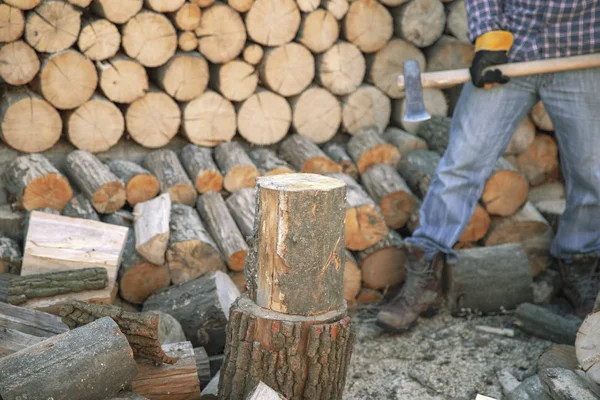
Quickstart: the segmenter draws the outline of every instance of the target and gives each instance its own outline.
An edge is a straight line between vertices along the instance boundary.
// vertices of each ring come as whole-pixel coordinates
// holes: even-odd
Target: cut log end
[[[45,207],[52,208],[61,211],[73,195],[72,189],[66,177],[55,173],[51,173],[38,178],[29,183],[24,191],[23,198],[23,207],[27,210],[33,210]]]
[[[255,167],[247,165],[236,165],[230,170],[229,170],[224,179],[223,184],[224,187],[227,191],[232,192],[241,188],[251,187],[255,186],[256,179],[259,175],[258,171]]]
[[[198,176],[195,181],[195,186],[199,193],[205,193],[210,191],[220,192],[223,187],[223,178],[222,174],[218,171],[214,170],[207,170]]]
[[[126,191],[127,201],[131,206],[135,206],[138,203],[152,199],[158,195],[160,191],[160,183],[156,176],[149,174],[139,174],[130,179],[126,186]]]
[[[348,209],[346,213],[345,225],[346,227],[346,248],[353,250],[363,250],[374,245],[385,237],[388,233],[388,229],[385,221],[380,212],[372,205],[361,205],[363,206]]]
[[[244,270],[244,267],[247,254],[247,250],[245,249],[235,252],[229,257],[228,264],[231,270],[238,272]]]
[[[410,193],[404,192],[392,192],[381,199],[380,207],[383,215],[388,226],[393,229],[398,229],[403,227],[407,222],[414,211],[415,205],[414,197]]]
[[[126,271],[122,276],[119,282],[119,288],[121,296],[125,300],[134,304],[142,304],[147,297],[157,290],[168,286],[171,280],[168,268],[147,262],[136,265]]]
[[[501,216],[509,216],[514,214],[518,208],[522,206],[527,199],[529,189],[529,185],[525,177],[517,171],[503,170],[495,172],[487,182],[484,189],[481,200],[489,214]]]
[[[193,206],[197,199],[197,192],[194,188],[187,184],[176,184],[168,189],[167,191],[170,195],[173,203],[182,204]]]
[[[3,46],[0,50],[0,75],[5,82],[11,85],[16,86],[24,85],[32,81],[39,71],[40,67],[40,62],[37,54],[34,49],[22,40],[16,40]]]
[[[127,195],[125,188],[121,182],[109,182],[98,189],[94,194],[91,202],[95,209],[100,213],[109,214],[118,211],[123,206],[126,201]]]

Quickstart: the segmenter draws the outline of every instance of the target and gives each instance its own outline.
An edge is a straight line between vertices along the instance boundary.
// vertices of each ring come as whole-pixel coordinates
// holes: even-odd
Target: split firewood
[[[531,286],[532,282],[531,268],[527,259],[527,255],[520,245],[510,243],[501,245],[458,250],[460,259],[457,263],[450,266],[446,276],[448,287],[447,297],[451,311],[454,315],[462,315],[472,313],[494,313],[514,309],[522,303],[532,301],[533,295]]]
[[[114,320],[128,341],[134,356],[169,364],[173,364],[177,361],[177,357],[167,354],[164,352],[158,339],[158,330],[160,317],[158,313],[150,312],[133,313],[125,311],[121,308],[110,304],[93,304],[75,300],[63,305],[59,311],[59,315],[63,321],[72,330],[87,325],[105,317],[109,317]]]
[[[62,130],[62,121],[59,113],[53,106],[38,94],[24,87],[4,89],[0,101],[0,117],[2,121],[0,135],[2,141],[14,149],[26,153],[36,153],[43,152],[53,147],[59,140]]]
[[[258,170],[241,145],[234,140],[229,142],[224,142],[215,147],[214,152],[214,156],[216,163],[222,172],[224,177],[223,184],[224,189],[231,193],[243,188],[255,186],[255,181],[259,174]]]
[[[542,183],[549,177],[555,174],[559,168],[558,153],[558,146],[556,141],[550,135],[542,134],[537,134],[528,148],[517,156],[517,162],[518,168],[526,177],[530,185],[538,185]]]
[[[169,20],[165,15],[151,11],[146,10],[142,10],[126,22],[122,27],[122,46],[123,50],[128,56],[137,60],[145,67],[151,68],[160,66],[164,64],[174,55],[177,48],[177,34],[175,29]]]
[[[146,69],[137,61],[129,57],[122,53],[118,53],[117,55],[104,62],[96,62],[96,68],[98,73],[99,79],[98,85],[104,95],[110,100],[116,103],[128,104],[143,97],[146,93],[149,87],[149,81]]]
[[[564,368],[572,370],[577,370],[579,366],[576,354],[576,348],[572,345],[558,344],[554,344],[541,354],[537,361],[537,370],[538,372],[548,368]]]
[[[398,149],[384,140],[379,132],[373,129],[366,129],[360,134],[354,135],[349,141],[347,147],[348,153],[356,163],[360,174],[362,174],[371,167],[377,164],[387,164],[395,168],[400,160],[401,155]]]
[[[217,400],[218,398],[218,389],[220,374],[220,370],[210,381],[208,385],[203,388],[201,394],[201,399],[204,400]]]
[[[260,175],[276,175],[286,173],[293,173],[294,171],[293,167],[285,161],[278,157],[275,151],[265,147],[257,147],[248,151],[248,155],[252,161],[258,168]]]
[[[422,125],[429,125],[430,123],[440,119],[443,121],[448,114],[449,105],[446,97],[442,90],[434,88],[425,88],[422,90],[423,96],[423,102],[426,110],[433,118],[427,121],[421,122],[410,122],[404,121],[406,110],[406,98],[392,101],[392,113],[391,118],[395,125],[399,126],[409,132],[421,137],[427,141],[429,145],[429,137],[419,133]],[[435,144],[428,146],[433,150],[439,151],[442,155],[447,146],[449,133],[449,118],[447,130],[443,124],[440,128],[445,129],[438,133],[435,128],[430,134],[442,134],[443,136],[433,139],[442,139],[444,142],[438,144],[445,145],[441,151]]]
[[[143,166],[150,171],[159,179],[161,188],[161,193],[170,195],[171,203],[178,204],[194,205],[197,198],[197,193],[193,184],[188,176],[177,155],[173,150],[164,149],[155,150],[147,155],[144,160]]]
[[[244,268],[246,257],[248,250],[248,246],[229,211],[221,194],[216,192],[207,192],[198,198],[197,208],[212,237],[216,243],[229,268],[234,271],[242,271]]]
[[[342,96],[349,95],[358,89],[362,82],[366,71],[366,63],[365,58],[360,49],[353,44],[345,41],[339,41],[323,53],[316,55],[315,60],[316,75],[315,77],[317,82],[336,96]]]
[[[502,157],[497,161],[493,172],[486,182],[481,197],[481,201],[487,212],[491,215],[495,215],[505,217],[513,215],[518,209],[524,205],[527,200],[529,185],[525,176]]]
[[[317,174],[336,173],[341,173],[341,166],[328,157],[316,144],[309,139],[295,133],[288,136],[280,143],[278,152],[283,159],[288,162],[298,171],[302,173],[313,173]]]
[[[160,191],[160,182],[153,174],[138,164],[130,161],[112,159],[114,160],[107,160],[106,163],[114,174],[120,178],[125,184],[127,203],[134,208],[136,204],[150,200],[156,197]]]
[[[142,10],[143,6],[143,0],[128,0],[124,2],[119,0],[96,0],[91,3],[90,8],[94,13],[116,24],[125,24]]]
[[[157,85],[176,101],[181,102],[191,101],[201,95],[207,87],[209,79],[209,69],[207,61],[200,53],[194,52],[183,53],[177,52],[167,62],[150,71],[150,76]]]
[[[357,256],[361,272],[362,280],[364,287],[377,290],[378,289],[392,288],[397,286],[404,281],[405,275],[405,257],[402,251],[403,242],[401,237],[393,230],[389,230],[388,235],[372,246],[359,252]]]
[[[356,260],[350,251],[346,250],[345,252],[344,275],[344,299],[349,303],[356,302],[356,298],[361,289],[361,271]]]
[[[35,12],[28,13],[25,25],[25,31],[24,38],[37,52],[44,53],[53,53],[60,52],[69,48],[74,45],[80,32],[81,24],[81,12],[65,1],[59,0],[44,1],[35,8]]]
[[[336,141],[329,141],[324,145],[322,149],[328,157],[341,166],[342,172],[357,180],[359,177],[358,169],[355,163],[352,159],[347,152],[347,144],[342,142]]]
[[[342,129],[352,135],[358,135],[364,130],[374,127],[379,132],[383,132],[389,123],[391,112],[391,100],[379,88],[367,84],[363,84],[354,92],[349,95],[345,96],[341,99],[342,109]]]
[[[540,213],[550,226],[555,234],[557,232],[561,217],[564,213],[566,209],[566,201],[567,200],[563,199],[556,200],[540,201],[534,206]]]
[[[201,388],[205,388],[209,383],[211,379],[210,361],[205,349],[202,347],[194,347],[193,350],[195,358],[196,369]]]
[[[75,400],[103,400],[117,394],[123,387],[127,386],[138,372],[128,342],[116,323],[110,318],[103,318],[88,325],[47,339],[0,359],[0,396],[5,399],[30,398],[67,398]],[[97,368],[101,364],[105,368]],[[87,389],[82,390],[81,384]]]
[[[238,130],[241,136],[249,142],[258,145],[269,145],[277,143],[287,135],[292,121],[292,110],[287,100],[282,96],[274,92],[259,87],[254,94],[237,106],[237,120]]]
[[[1,358],[14,353],[31,346],[45,339],[44,338],[24,333],[17,330],[6,328],[0,328],[0,358]]]
[[[229,309],[234,300],[240,295],[239,291],[228,275],[220,271],[214,271],[197,277],[189,281],[162,289],[152,294],[145,302],[143,308],[144,312],[151,311],[160,311],[170,314],[180,322],[186,336],[195,347],[200,346],[204,347],[208,355],[222,354],[225,344],[225,330],[229,314]]]
[[[446,32],[461,41],[467,43],[471,42],[468,35],[468,21],[465,0],[457,0],[450,3],[447,8]]]
[[[483,238],[488,232],[490,228],[491,223],[491,219],[489,215],[485,209],[481,205],[477,204],[471,217],[467,225],[459,237],[458,241],[464,243],[475,242]]]
[[[351,2],[350,7],[343,21],[343,34],[345,39],[357,46],[364,53],[373,53],[383,48],[393,35],[393,20],[391,15],[387,8],[375,0],[360,0]]]
[[[183,342],[167,344],[162,346],[164,352],[169,356],[178,358],[177,362],[171,365],[167,364],[157,364],[149,360],[141,359],[136,361],[138,373],[132,380],[131,385],[132,391],[151,399],[179,399],[200,400],[200,385],[196,368],[195,358],[192,345],[188,340]]]
[[[442,35],[446,26],[446,13],[443,5],[440,0],[417,0],[404,3],[402,6],[394,8],[392,14],[394,21],[394,32],[396,36],[409,42],[420,48],[428,47],[434,44]]]
[[[101,162],[98,158],[88,151],[82,150],[76,150],[68,154],[65,160],[65,168],[69,178],[90,201],[96,211],[102,214],[108,214],[116,211],[123,207],[126,201],[126,191],[123,182],[111,171],[109,167]]]
[[[3,176],[4,185],[7,191],[14,197],[18,207],[25,210],[29,211],[40,208],[49,207],[61,211],[73,195],[72,189],[67,178],[59,172],[47,158],[40,154],[31,154],[18,157],[6,166]]]
[[[8,329],[28,335],[45,338],[51,337],[69,331],[68,326],[61,321],[60,317],[52,314],[31,309],[12,305],[0,301],[0,330]]]
[[[401,154],[401,158],[404,158],[404,155],[415,150],[429,150],[427,142],[417,136],[394,127],[388,127],[382,134],[383,139],[397,148]]]
[[[22,254],[21,249],[18,244],[15,240],[8,237],[0,237],[0,273],[7,273],[19,275],[20,273],[22,261]]]
[[[264,55],[264,51],[262,47],[255,43],[248,43],[243,51],[242,56],[244,61],[251,65],[256,66],[260,64]]]
[[[261,381],[256,386],[250,393],[246,398],[246,400],[285,400],[284,397]]]
[[[100,215],[101,221],[106,223],[128,227],[128,228],[133,226],[134,218],[133,213],[127,210],[123,209],[121,210],[114,212],[116,213]]]
[[[302,16],[302,20],[296,38],[297,41],[307,47],[314,54],[322,53],[328,49],[338,40],[340,33],[339,25],[337,20],[333,14],[325,9],[320,8],[312,11]],[[317,0],[317,5],[321,1]]]
[[[334,95],[325,89],[313,85],[303,91],[300,95],[292,97],[288,99],[292,109],[292,124],[296,132],[310,139],[317,144],[321,144],[327,142],[336,134],[341,123],[341,105]]]
[[[171,201],[169,193],[166,193],[153,199],[136,204],[134,211],[134,222],[136,241],[136,248],[137,252],[150,262],[161,266],[165,260],[165,255],[169,240],[170,231],[169,226],[171,210]]]
[[[105,19],[94,18],[83,23],[77,44],[80,51],[86,56],[92,60],[102,61],[110,58],[116,55],[120,47],[121,41],[121,36],[118,29],[115,24]]]
[[[210,70],[210,83],[211,87],[220,93],[226,98],[232,101],[243,101],[249,98],[255,92],[258,85],[258,73],[253,65],[239,59],[235,59],[223,64],[212,64]]]
[[[548,368],[538,373],[543,386],[547,392],[555,399],[564,399],[593,400],[598,399],[600,395],[600,390],[597,386],[593,388],[587,383],[585,376],[580,375],[574,371],[561,368]]]
[[[240,13],[244,13],[250,10],[254,2],[254,0],[227,0],[227,4],[232,8],[238,12]]]
[[[538,101],[531,111],[530,116],[532,120],[536,127],[543,131],[547,131],[550,132],[554,131],[553,123],[550,118],[545,109],[544,105],[542,101]]]
[[[93,207],[88,199],[82,194],[78,194],[72,198],[65,206],[62,211],[62,215],[70,217],[87,219],[91,220],[100,221],[100,217]]]
[[[386,237],[389,231],[384,218],[380,210],[376,204],[363,188],[354,180],[347,175],[340,173],[330,174],[328,176],[343,181],[346,185],[346,193],[345,242],[346,248],[355,251],[359,251],[364,250],[374,245]]]
[[[469,68],[472,62],[474,55],[474,46],[470,43],[466,43],[447,35],[442,35],[442,37],[431,46],[424,50],[427,62],[426,72],[430,72],[441,71],[464,68]]]
[[[332,13],[337,20],[342,20],[347,13],[349,9],[349,0],[321,0],[320,2],[322,7]]]
[[[513,155],[517,155],[524,152],[530,147],[534,140],[536,136],[536,130],[534,125],[532,121],[529,117],[525,117],[519,124],[516,129],[511,138],[504,152],[505,156]]]
[[[2,46],[0,50],[0,77],[7,83],[14,86],[24,85],[30,83],[35,77],[39,71],[40,65],[39,57],[33,48],[22,40],[16,40]],[[14,18],[12,15],[10,18]]]
[[[254,4],[245,16],[245,23],[249,39],[261,45],[271,47],[281,46],[291,42],[295,37],[299,28],[301,20],[301,13],[295,1],[291,0],[281,0],[276,3],[271,2],[268,0],[255,0]]]
[[[199,27],[194,31],[198,39],[200,53],[209,60],[212,64],[221,64],[232,60],[239,56],[243,50],[248,35],[251,36],[249,25],[250,11],[246,14],[246,25],[239,13],[227,5],[219,1],[207,8],[202,10],[201,21]],[[286,24],[282,19],[278,19],[276,24]]]
[[[144,5],[149,9],[156,12],[163,13],[168,13],[175,12],[181,8],[184,4],[186,0],[166,0],[168,1],[160,0],[145,0]]]
[[[193,31],[185,31],[179,33],[178,38],[178,49],[185,52],[189,52],[198,49],[198,39]]]
[[[254,188],[243,188],[231,194],[225,201],[229,211],[244,238],[252,237],[256,210],[256,196]]]
[[[171,276],[171,281],[175,284],[187,281],[209,271],[219,270],[225,272],[227,271],[225,263],[222,258],[219,249],[208,232],[195,209],[186,205],[176,204],[171,207],[170,234],[166,258]]]
[[[2,4],[0,7],[0,43],[8,43],[16,41],[22,37],[25,27],[24,12],[18,8],[10,6],[9,4]]]
[[[206,90],[204,93],[195,99],[181,106],[182,112],[181,132],[184,137],[194,144],[201,146],[206,146],[213,147],[223,142],[229,141],[236,135],[237,122],[237,118],[235,109],[231,102],[214,91]]]
[[[181,162],[189,176],[193,178],[196,190],[201,194],[211,191],[221,192],[223,185],[223,177],[213,159],[213,153],[211,148],[202,147],[192,144],[188,144],[181,149],[180,156]]]

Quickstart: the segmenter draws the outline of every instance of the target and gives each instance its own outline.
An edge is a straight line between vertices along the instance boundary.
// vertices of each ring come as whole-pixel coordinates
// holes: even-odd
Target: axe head
[[[407,122],[418,122],[430,119],[431,117],[425,108],[423,97],[420,66],[416,60],[408,60],[404,62],[404,67],[403,80],[405,92],[405,113],[403,120]]]

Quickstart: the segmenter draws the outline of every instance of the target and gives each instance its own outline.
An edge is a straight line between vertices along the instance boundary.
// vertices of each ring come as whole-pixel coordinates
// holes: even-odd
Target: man
[[[419,316],[438,311],[441,302],[440,283],[443,264],[456,262],[456,254],[452,248],[470,219],[495,162],[502,155],[518,124],[538,101],[542,101],[555,129],[566,190],[566,207],[550,251],[565,282],[564,294],[573,305],[578,315],[584,316],[591,311],[598,290],[600,242],[600,68],[538,75],[508,79],[497,70],[481,75],[485,67],[506,63],[588,54],[600,51],[600,0],[466,0],[470,38],[475,44],[475,55],[470,69],[472,82],[465,84],[454,113],[450,131],[450,142],[428,190],[420,212],[420,225],[411,238],[406,239],[407,279],[400,293],[379,312],[377,322],[384,329],[401,332],[413,326]]]

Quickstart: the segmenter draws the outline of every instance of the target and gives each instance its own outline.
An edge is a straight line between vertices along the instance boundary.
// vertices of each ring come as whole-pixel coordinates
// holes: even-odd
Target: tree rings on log
[[[364,53],[371,53],[380,50],[393,37],[393,22],[392,17],[387,8],[375,0],[356,0],[351,2],[348,12],[343,21],[343,29],[344,37],[350,42],[354,44]]]
[[[258,85],[258,74],[253,65],[241,60],[236,59],[223,64],[219,64],[211,66],[210,78],[212,87],[219,91],[223,96],[232,101],[243,101],[250,97],[255,92]]]
[[[156,12],[163,13],[168,13],[175,12],[183,7],[185,3],[185,0],[144,0],[144,5],[149,9]],[[194,6],[199,8],[195,3]]]
[[[292,42],[276,47],[267,49],[260,65],[258,69],[261,81],[267,88],[285,97],[295,96],[304,91],[314,79],[315,71],[315,65],[314,56],[306,47],[298,43]]]
[[[349,95],[357,90],[363,81],[366,70],[366,63],[365,58],[359,48],[352,44],[344,41],[339,41],[323,53],[316,56],[315,64],[316,66],[316,79],[320,85],[327,89],[333,94],[339,96]]]
[[[550,132],[554,130],[553,124],[550,118],[545,109],[544,105],[542,101],[538,101],[531,111],[530,116],[535,126],[541,130]]]
[[[232,60],[239,56],[243,50],[247,38],[246,27],[239,13],[234,10],[230,7],[220,2],[217,2],[202,11],[201,21],[199,26],[195,31],[198,40],[200,53],[209,60],[212,64],[221,64]],[[278,20],[276,24],[283,24],[283,21]],[[279,4],[279,0],[277,3],[270,3],[274,5]],[[247,19],[250,12],[246,15]]]
[[[269,0],[256,0],[245,17],[245,23],[249,38],[255,42],[264,46],[274,47],[283,45],[291,42],[295,37],[298,31],[301,21],[300,11],[295,1],[291,0],[278,0],[276,3]]]
[[[258,89],[255,93],[246,100],[239,106],[237,114],[237,125],[240,135],[249,142],[258,145],[268,145],[277,143],[288,133],[292,118],[292,113],[291,108],[287,100],[279,94],[263,89]]]
[[[394,31],[395,35],[412,43],[419,48],[423,48],[433,45],[442,35],[446,26],[446,14],[444,6],[440,0],[413,0],[393,10],[392,13],[394,20]]]
[[[126,54],[140,62],[144,67],[158,67],[166,63],[174,54],[177,48],[177,34],[175,29],[167,17],[162,14],[150,11],[141,11],[127,22],[122,28],[122,47]]]
[[[490,215],[507,216],[511,216],[526,202],[529,189],[529,185],[525,176],[504,159],[500,158],[496,163],[494,171],[486,183],[482,192],[481,201],[484,206]]]
[[[491,219],[489,215],[483,207],[477,204],[473,214],[467,225],[461,234],[458,240],[460,242],[475,242],[483,238],[487,233],[490,227]]]
[[[182,31],[193,31],[198,28],[200,24],[202,11],[200,7],[196,4],[192,2],[185,2],[185,0],[181,3],[184,4],[169,15],[172,22],[176,28]]]
[[[368,129],[361,133],[353,136],[349,141],[347,147],[349,155],[353,158],[357,165],[359,173],[362,174],[376,164],[387,164],[396,167],[401,158],[401,154],[396,147],[386,142],[378,131],[372,129]]]
[[[297,96],[289,99],[293,114],[292,123],[295,130],[299,134],[307,137],[317,144],[325,143],[331,139],[338,131],[341,121],[341,106],[337,98],[325,89],[316,86],[312,86]]]
[[[115,24],[105,19],[95,19],[83,24],[77,43],[79,50],[86,56],[92,60],[97,60],[101,61],[115,56],[119,49],[121,44],[121,36]]]
[[[323,8],[329,11],[338,21],[342,20],[347,13],[349,9],[349,0],[321,0],[321,4]]]
[[[153,70],[150,74],[156,84],[176,101],[183,102],[190,101],[201,95],[207,87],[209,79],[209,71],[207,61],[199,53],[193,52],[188,53],[177,53],[163,65]]]
[[[328,49],[338,40],[340,31],[338,22],[332,13],[324,9],[317,9],[307,14],[303,15],[302,21],[296,39],[297,41],[305,46],[314,54],[322,53]]]
[[[517,155],[526,151],[533,142],[536,136],[536,128],[530,117],[526,116],[519,124],[516,129],[511,138],[504,152],[504,155]]]
[[[244,49],[242,55],[244,61],[251,65],[256,66],[261,63],[262,59],[264,55],[264,51],[262,47],[255,43],[249,43]]]
[[[190,52],[198,48],[198,39],[193,31],[185,31],[179,33],[178,38],[178,46],[179,50],[186,52]]]
[[[114,23],[119,25],[124,24],[139,13],[143,7],[143,0],[93,0],[90,7],[93,12]]]
[[[36,7],[34,12],[28,13],[25,28],[24,40],[37,51],[43,53],[53,53],[60,52],[69,48],[75,44],[80,33],[81,25],[81,12],[77,10],[67,2],[60,0],[46,0]]]
[[[254,187],[256,179],[259,175],[258,169],[238,142],[233,141],[220,143],[214,150],[214,155],[216,163],[222,171],[224,178],[223,183],[223,187],[230,193],[243,188],[250,187]]]
[[[391,113],[391,99],[376,87],[369,85],[361,85],[355,92],[342,98],[342,126],[345,131],[352,135],[358,134],[364,129],[368,127],[374,127],[381,132],[388,126]]]
[[[204,93],[195,99],[181,106],[182,112],[181,132],[184,137],[194,144],[201,146],[208,146],[213,147],[223,142],[230,141],[236,134],[237,123],[235,110],[231,102],[215,92],[207,89]]]
[[[380,289],[393,288],[397,287],[405,280],[405,256],[402,250],[403,243],[400,235],[393,230],[389,230],[388,234],[384,238],[373,245],[361,251],[357,254],[361,272],[364,287],[376,290]]]
[[[213,159],[213,153],[211,148],[202,147],[192,144],[188,144],[181,149],[180,156],[181,162],[189,176],[194,182],[196,190],[201,194],[211,191],[220,192],[223,187],[223,177]]]
[[[3,45],[0,51],[0,76],[4,81],[10,85],[17,86],[24,85],[32,81],[40,70],[40,62],[37,53],[28,44],[21,40],[16,41]]]
[[[119,54],[105,62],[97,62],[96,65],[99,76],[99,87],[107,98],[116,103],[128,104],[143,97],[146,93],[149,87],[149,81],[146,69],[137,61],[130,58],[123,54]]]
[[[15,7],[13,7],[7,4],[0,4],[0,43],[8,43],[13,42],[21,38],[24,32],[25,26],[25,21],[23,11]]]

